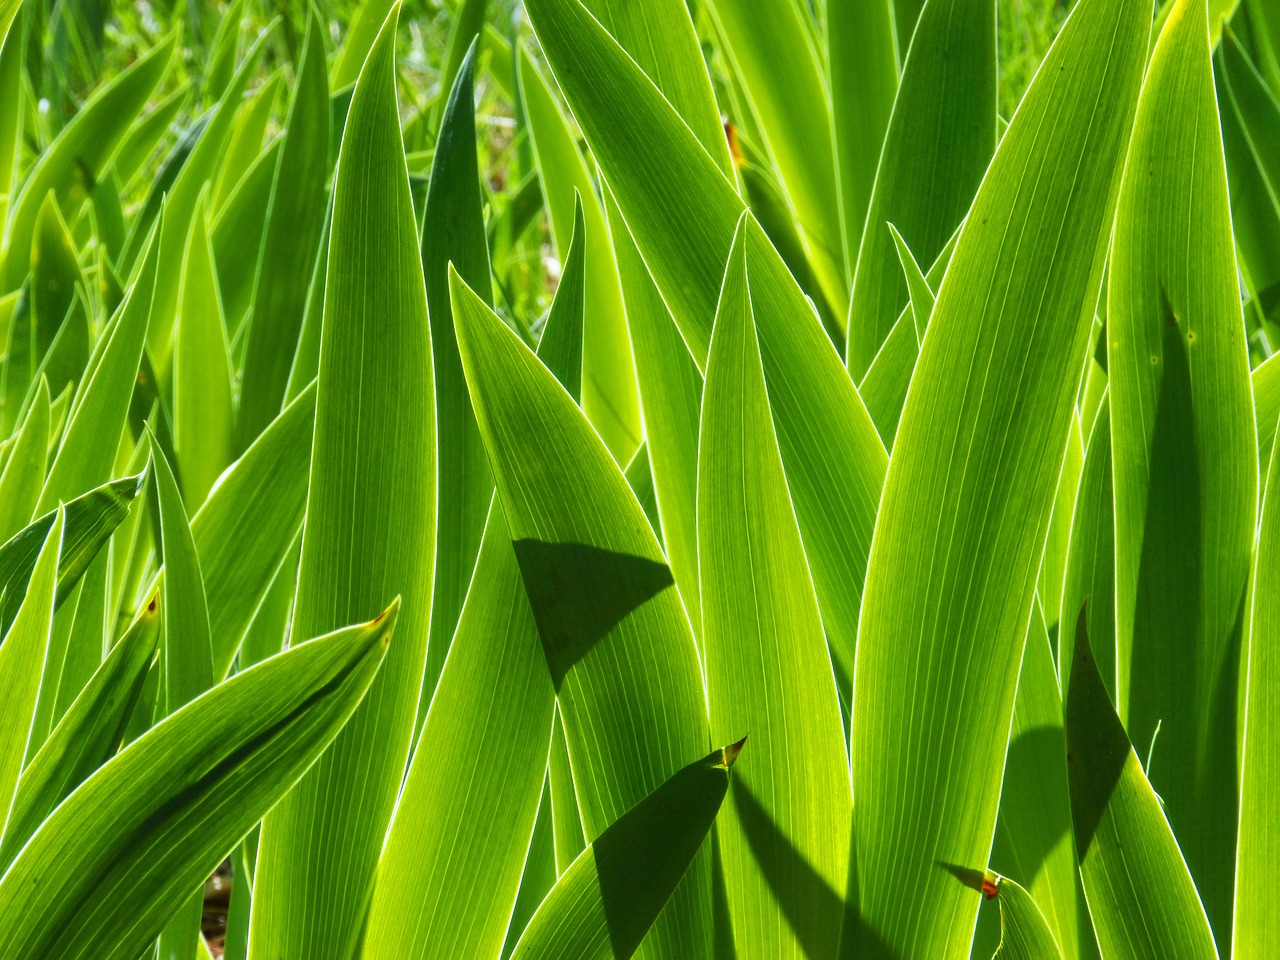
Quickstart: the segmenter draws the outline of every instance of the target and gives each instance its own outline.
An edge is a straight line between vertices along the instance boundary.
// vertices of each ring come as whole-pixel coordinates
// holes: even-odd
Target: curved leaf
[[[1177,0],[1156,45],[1140,103],[1116,218],[1107,303],[1116,536],[1117,704],[1130,738],[1145,752],[1160,729],[1146,772],[1161,797],[1220,944],[1229,945],[1236,810],[1236,728],[1238,671],[1246,590],[1256,518],[1258,466],[1249,372],[1204,2]]]
[[[1041,555],[1096,304],[1116,186],[1145,62],[1151,12],[1143,0],[1080,0],[1008,127],[967,218],[940,289],[902,415],[879,509],[861,613],[853,700],[852,749],[855,854],[860,910],[845,932],[854,947],[905,956],[967,957],[979,899],[944,868],[981,869],[988,859],[998,806],[1007,737]]]
[[[1106,693],[1090,648],[1086,612],[1082,610],[1077,624],[1070,681],[1065,708],[1069,779],[1077,855],[1089,909],[1103,957],[1172,957],[1215,960],[1218,955],[1203,907],[1159,800],[1146,777]]]
[[[573,401],[518,337],[453,274],[451,288],[462,361],[547,663],[558,694],[584,827],[589,840],[701,751],[707,741],[707,724],[696,650],[665,559],[640,507],[616,464]],[[675,957],[710,945],[710,856],[703,855],[676,896],[679,905],[656,923],[655,955]]]
[[[15,960],[44,956],[73,960],[137,958],[187,896],[206,878],[231,849],[320,756],[357,707],[382,663],[398,611],[398,601],[368,624],[351,627],[282,653],[232,678],[171,715],[108,762],[71,794],[41,826],[0,881],[0,959]]]

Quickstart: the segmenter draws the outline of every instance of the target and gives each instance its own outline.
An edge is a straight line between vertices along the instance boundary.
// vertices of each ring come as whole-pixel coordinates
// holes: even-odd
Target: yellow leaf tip
[[[727,769],[731,768],[743,748],[747,739],[746,735],[738,741],[722,748],[723,765]]]

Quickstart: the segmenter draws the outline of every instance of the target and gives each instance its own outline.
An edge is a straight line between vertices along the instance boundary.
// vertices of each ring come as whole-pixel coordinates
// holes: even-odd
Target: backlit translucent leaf
[[[1119,174],[1145,60],[1150,12],[1144,1],[1081,0],[1063,28],[1002,140],[960,235],[941,287],[902,414],[879,511],[861,613],[855,674],[852,749],[858,914],[844,939],[864,951],[945,959],[967,957],[978,898],[945,867],[980,871],[989,859],[1009,726],[1040,559],[1091,327]]]
[[[1178,0],[1164,25],[1145,81],[1117,214],[1109,277],[1107,325],[1115,495],[1118,710],[1131,740],[1150,759],[1147,773],[1160,796],[1221,946],[1229,945],[1235,823],[1237,676],[1244,620],[1244,602],[1256,516],[1258,471],[1247,356],[1204,4],[1198,0]]]
[[[713,742],[749,729],[752,749],[739,767],[725,815],[717,831],[735,940],[747,950],[771,957],[835,957],[842,919],[851,800],[840,709],[818,610],[772,424],[747,283],[749,268],[744,221],[729,257],[709,359],[703,400],[698,482],[698,530],[707,684]]]
[[[583,823],[589,840],[701,751],[707,741],[707,724],[695,645],[663,554],[620,470],[568,394],[520,339],[453,275],[453,307],[463,364],[548,666],[558,694]],[[673,957],[704,951],[710,944],[710,856],[702,854],[654,929],[653,956]]]
[[[395,96],[396,7],[382,28],[352,96],[337,172],[329,254],[310,483],[291,636],[295,642],[369,615],[391,595],[402,594],[406,606],[397,645],[370,694],[328,752],[264,822],[255,881],[251,953],[302,957],[353,951],[364,918],[378,860],[408,759],[426,652],[435,529],[435,433],[431,347],[424,284]]]
[[[742,746],[741,741],[682,768],[603,831],[566,870],[530,922],[513,955],[513,960],[629,960],[694,858],[719,809],[729,783],[729,770]]]
[[[1077,624],[1070,681],[1065,708],[1069,778],[1077,855],[1089,909],[1103,957],[1141,957],[1218,958],[1205,913],[1158,797],[1148,781],[1103,686],[1090,648],[1085,614],[1083,610]]]
[[[185,897],[206,878],[229,851],[316,760],[360,703],[385,655],[398,608],[396,603],[375,620],[298,646],[227,681],[158,724],[93,774],[46,820],[0,881],[0,957],[11,960],[45,956],[76,960],[132,960],[142,954]]]

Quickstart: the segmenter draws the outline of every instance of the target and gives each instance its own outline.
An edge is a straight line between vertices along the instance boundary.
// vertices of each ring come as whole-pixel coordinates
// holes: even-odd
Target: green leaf
[[[585,0],[586,7],[653,82],[684,121],[721,171],[731,178],[734,174],[733,162],[705,59],[688,5],[680,0],[654,0],[641,4],[620,0]]]
[[[612,457],[563,388],[509,328],[452,273],[451,291],[462,361],[550,673],[557,690],[583,823],[589,840],[700,752],[707,742],[707,724],[696,650],[665,559],[640,507]],[[676,896],[679,906],[660,918],[654,930],[657,955],[677,955],[680,950],[700,955],[710,944],[710,857],[702,856]]]
[[[606,193],[606,207],[617,260],[634,358],[664,549],[696,638],[701,635],[701,609],[696,531],[696,494],[699,424],[704,381],[626,226],[611,193]]]
[[[979,900],[940,863],[968,871],[986,866],[995,824],[1010,721],[1040,559],[1098,295],[1117,181],[1145,61],[1150,13],[1143,1],[1080,0],[1006,131],[959,237],[941,287],[902,415],[880,505],[859,625],[851,747],[859,917],[846,928],[845,941],[874,953],[951,958],[967,957]]]
[[[64,518],[61,509],[49,528],[39,552],[24,599],[0,646],[0,676],[3,680],[5,710],[0,718],[0,808],[5,812],[0,827],[0,839],[5,836],[28,747],[42,675],[44,671],[53,616],[59,552],[63,541]]]
[[[1238,671],[1246,589],[1256,518],[1258,472],[1248,364],[1204,4],[1198,0],[1177,0],[1156,45],[1141,98],[1119,204],[1109,272],[1107,323],[1115,495],[1118,711],[1132,740],[1146,752],[1159,724],[1159,736],[1146,772],[1159,792],[1220,944],[1229,946],[1237,792],[1236,733]]]
[[[859,392],[887,448],[892,448],[906,395],[918,357],[921,334],[928,324],[918,324],[914,310],[909,303],[900,315],[858,387]],[[939,286],[952,255],[960,232],[958,228],[924,277],[926,284],[932,291]]]
[[[512,960],[625,960],[632,956],[693,860],[718,811],[729,784],[729,770],[743,744],[738,741],[682,768],[603,831],[561,876],[528,925],[514,952]]]
[[[122,741],[126,723],[138,699],[148,671],[154,661],[161,622],[158,598],[154,594],[132,625],[117,642],[23,772],[0,850],[0,871],[5,869],[43,822],[64,799],[117,751]]]
[[[89,363],[85,378],[76,389],[66,426],[36,507],[37,514],[54,509],[58,504],[108,480],[114,464],[119,439],[125,423],[138,374],[149,320],[159,251],[153,235],[149,243],[140,268],[114,318],[103,332]]]
[[[49,192],[54,190],[64,213],[74,212],[80,200],[88,196],[88,190],[103,174],[126,132],[167,70],[175,45],[171,36],[159,43],[97,92],[76,114],[31,169],[11,206],[3,237],[3,287],[8,291],[20,286],[29,266],[28,257],[39,210]]]
[[[436,693],[416,747],[379,868],[363,955],[366,959],[498,957],[520,883],[545,777],[555,696],[500,504],[492,506],[471,586]]]
[[[901,46],[911,41],[879,162],[858,253],[849,306],[847,362],[855,380],[861,381],[908,298],[908,286],[897,264],[894,240],[884,225],[892,222],[920,263],[932,263],[968,210],[990,160],[996,141],[996,50],[995,5],[991,0],[936,0],[924,6],[915,34],[898,34]]]
[[[744,203],[654,85],[575,0],[535,0],[526,5],[546,53],[584,131],[635,243],[697,366],[704,365],[725,261]],[[835,660],[846,677],[851,670],[861,588],[886,458],[879,437],[820,321],[787,268],[753,218],[747,228],[748,255],[753,265],[750,281],[762,357],[783,461]],[[681,485],[688,490],[687,467]],[[667,376],[685,376],[678,368]]]
[[[1032,897],[1044,909],[1034,911],[1052,932],[1051,940],[1067,959],[1082,956],[1081,942],[1092,938],[1077,876],[1063,727],[1063,706],[1055,669],[1054,655],[1039,603],[1033,609],[1018,684],[1001,795],[997,850],[1002,840],[1011,858],[1007,867],[993,857],[992,865],[1017,877],[1030,889],[1030,894],[1018,887],[1027,902],[1017,904],[1019,926],[1032,921],[1025,907]],[[1001,916],[1007,915],[1002,899]],[[1008,888],[1001,885],[1001,899]]]
[[[185,896],[198,887],[229,851],[318,758],[357,707],[382,663],[399,606],[394,604],[374,621],[299,645],[227,681],[161,722],[98,770],[59,806],[25,846],[0,883],[0,958],[136,958],[148,947]]]
[[[910,249],[896,228],[891,222],[887,226],[892,235],[900,265],[910,293],[909,303],[913,316],[918,344],[922,341],[936,297]]]
[[[1078,861],[1091,916],[1103,957],[1143,957],[1216,958],[1218,954],[1206,915],[1169,824],[1103,686],[1089,643],[1086,612],[1082,610],[1077,624],[1070,683],[1065,710],[1070,791]]]
[[[260,154],[221,209],[210,230],[227,328],[233,339],[243,339],[248,311],[252,302],[262,251],[262,242],[269,220],[262,215],[269,206],[283,140],[277,138]],[[321,252],[327,254],[327,243]]]
[[[1056,490],[1044,554],[1042,558],[1037,591],[1048,629],[1053,630],[1059,626],[1062,616],[1062,603],[1070,539],[1080,481],[1083,469],[1084,449],[1082,428],[1078,414],[1071,421],[1066,450]]]
[[[158,517],[154,537],[165,572],[161,608],[163,632],[160,687],[157,718],[169,715],[213,686],[215,681],[208,613],[199,560],[178,486],[163,452],[153,442],[155,496],[153,501]],[[201,927],[203,889],[192,885],[181,907],[175,912],[160,935],[158,942],[158,960],[194,960]]]
[[[994,960],[1062,960],[1063,955],[1043,914],[1030,894],[1013,880],[1005,878],[999,882],[999,900],[1001,923],[1001,941]]]
[[[1216,53],[1215,83],[1231,197],[1232,226],[1239,253],[1241,270],[1252,298],[1263,315],[1274,315],[1280,302],[1280,136],[1275,132],[1280,122],[1280,104],[1244,51],[1234,33],[1228,28]]]
[[[744,218],[729,257],[709,359],[703,400],[698,467],[698,536],[707,691],[713,743],[750,729],[753,747],[733,784],[729,806],[718,828],[728,903],[737,944],[768,957],[834,957],[838,945],[848,871],[848,836],[852,806],[840,709],[822,626],[772,424],[747,281],[749,269]]]
[[[592,175],[549,85],[522,45],[519,53],[518,72],[523,105],[554,239],[562,260],[566,259],[573,236],[575,204],[582,201],[585,228],[581,238],[587,260],[586,325],[583,336],[583,408],[620,463],[628,461],[641,441],[634,369],[622,305],[614,253]]]
[[[57,601],[62,602],[129,511],[130,504],[141,490],[146,473],[110,482],[65,504],[65,526],[59,563]],[[41,550],[50,529],[55,525],[60,511],[56,509],[32,522],[0,547],[0,629],[8,630],[21,604]]]
[[[388,595],[402,594],[407,604],[398,644],[366,700],[326,755],[264,822],[255,883],[251,954],[305,956],[353,950],[365,915],[377,863],[408,758],[426,653],[435,530],[435,419],[430,335],[423,276],[395,97],[396,6],[385,22],[353,93],[336,176],[309,492],[291,637],[298,641],[368,614]]]
[[[34,511],[45,476],[48,449],[50,445],[50,398],[47,381],[42,380],[37,386],[35,395],[17,432],[0,476],[0,537],[5,541],[28,523]]]
[[[299,338],[307,300],[312,267],[323,229],[330,132],[330,109],[323,38],[324,27],[318,15],[312,10],[276,165],[252,304],[237,425],[242,450],[271,423],[283,406],[290,368]]]
[[[846,274],[852,280],[856,266],[858,249],[880,157],[899,82],[899,61],[894,32],[892,0],[870,0],[859,3],[832,3],[827,7],[827,57],[833,121],[833,130]]]
[[[161,606],[164,639],[161,663],[163,674],[162,716],[172,713],[210,688],[215,681],[207,604],[196,546],[173,474],[162,452],[153,445],[156,508],[159,520],[156,541],[160,561],[164,564],[163,600]]]
[[[222,476],[190,522],[202,570],[209,613],[215,680],[226,675],[252,618],[301,525],[306,506],[316,400],[314,385],[303,392]]]
[[[205,221],[205,204],[203,200],[196,207],[186,245],[175,335],[173,387],[174,397],[175,443],[184,501],[192,511],[204,502],[217,479],[233,457],[232,436],[234,421],[233,374],[212,249]]]
[[[172,346],[173,326],[179,300],[179,286],[185,243],[201,194],[214,177],[232,130],[236,109],[264,51],[271,32],[266,29],[249,50],[218,105],[214,109],[198,140],[165,195],[164,214],[159,225],[157,241],[161,266],[156,275],[152,314],[147,332],[147,345],[155,363],[161,371],[168,371]]]
[[[575,198],[573,230],[553,302],[547,316],[537,349],[538,356],[580,407],[582,403],[583,346],[586,306],[586,259],[585,220],[580,196]]]
[[[1252,381],[1259,446],[1259,462],[1263,464],[1270,462],[1277,425],[1277,416],[1280,416],[1280,362],[1274,356],[1253,370]]]
[[[460,615],[480,547],[494,484],[473,411],[459,355],[449,295],[448,270],[450,262],[487,303],[492,304],[492,288],[476,142],[474,82],[475,56],[474,47],[463,62],[449,96],[432,163],[422,234],[421,253],[429,312],[436,388],[437,446],[439,462],[435,582],[420,717],[425,715]]]
[[[1099,672],[1114,704],[1116,685],[1115,612],[1115,542],[1110,401],[1109,392],[1103,399],[1092,430],[1083,465],[1070,538],[1062,604],[1068,628],[1075,611],[1080,610],[1088,599],[1088,625]],[[1073,631],[1058,629],[1057,665],[1062,690],[1068,689],[1074,639]]]
[[[1280,622],[1275,609],[1280,593],[1280,488],[1280,459],[1272,450],[1251,583],[1250,632],[1245,674],[1246,680],[1240,814],[1235,871],[1233,957],[1242,960],[1265,957],[1280,934],[1280,918],[1272,879],[1280,865],[1280,840],[1271,828],[1277,776],[1280,769],[1277,759],[1277,626]]]
[[[807,254],[829,306],[839,315],[847,302],[848,295],[833,142],[831,103],[821,55],[806,22],[807,12],[792,0],[756,0],[750,4],[734,0],[714,0],[706,5],[724,41],[720,49],[732,65],[742,85],[745,102],[758,121],[762,140],[777,170]]]

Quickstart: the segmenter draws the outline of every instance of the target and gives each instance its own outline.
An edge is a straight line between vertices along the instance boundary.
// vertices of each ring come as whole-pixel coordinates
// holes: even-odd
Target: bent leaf
[[[116,960],[138,958],[182,902],[206,878],[231,849],[317,759],[358,706],[382,663],[399,608],[398,601],[368,624],[351,627],[282,653],[223,683],[158,724],[93,774],[43,823],[0,882],[0,959],[15,960],[43,956],[77,960],[104,957]]]

